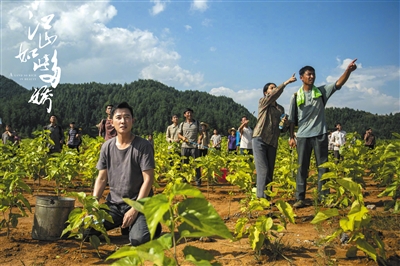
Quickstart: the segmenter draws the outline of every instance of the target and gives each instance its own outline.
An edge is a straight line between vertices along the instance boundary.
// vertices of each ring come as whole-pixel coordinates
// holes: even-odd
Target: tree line
[[[226,135],[229,128],[239,126],[241,117],[246,115],[250,120],[250,126],[255,127],[256,117],[249,112],[245,107],[224,96],[213,96],[206,92],[194,91],[179,91],[174,88],[153,80],[138,80],[128,84],[117,84],[113,83],[103,84],[94,82],[79,84],[72,84],[68,83],[60,84],[53,91],[51,114],[47,113],[48,101],[41,105],[28,103],[33,91],[22,87],[12,80],[0,75],[0,117],[4,124],[11,124],[22,137],[31,137],[33,131],[42,129],[44,125],[48,124],[50,115],[55,114],[59,119],[59,124],[65,129],[69,128],[69,123],[74,121],[78,127],[82,128],[83,133],[93,136],[97,135],[97,125],[101,119],[106,117],[105,108],[107,104],[115,104],[125,101],[132,106],[135,118],[134,133],[143,135],[155,132],[165,132],[166,128],[171,122],[171,115],[178,114],[183,121],[183,111],[188,107],[194,110],[194,118],[208,123],[211,129],[217,129],[221,134]],[[400,132],[400,113],[385,115],[379,115],[348,108],[326,108],[327,127],[333,131],[335,122],[341,122],[344,130],[348,132],[359,132],[362,136],[366,129],[371,127],[378,139],[392,139],[391,132]]]

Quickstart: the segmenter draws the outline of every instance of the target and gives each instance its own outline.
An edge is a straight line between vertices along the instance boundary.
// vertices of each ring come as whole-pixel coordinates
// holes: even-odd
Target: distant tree
[[[105,115],[105,105],[110,104],[116,104],[126,100],[132,107],[136,121],[133,132],[140,135],[157,132],[164,132],[171,121],[171,115],[178,114],[183,121],[182,111],[188,107],[193,108],[195,119],[206,122],[213,128],[226,135],[229,128],[239,126],[241,117],[245,115],[250,119],[250,126],[254,127],[256,123],[256,117],[243,106],[224,96],[213,96],[206,92],[194,91],[180,91],[156,81],[140,79],[131,83],[119,84],[112,83],[102,84],[94,82],[79,84],[59,84],[53,92],[52,102],[53,106],[52,114],[56,114],[59,118],[59,122],[65,130],[69,127],[69,122],[74,121],[82,129],[84,134],[98,135],[96,126]],[[4,123],[10,123],[26,137],[31,136],[31,132],[41,128],[48,123],[50,116],[43,105],[36,105],[28,102],[32,94],[32,90],[28,90],[0,74],[0,116]],[[376,115],[363,111],[355,110],[348,108],[326,108],[326,118],[328,129],[333,130],[336,122],[341,122],[345,131],[352,132],[356,131],[363,135],[366,129],[371,127],[378,139],[392,139],[392,132],[400,132],[400,113],[385,115]]]

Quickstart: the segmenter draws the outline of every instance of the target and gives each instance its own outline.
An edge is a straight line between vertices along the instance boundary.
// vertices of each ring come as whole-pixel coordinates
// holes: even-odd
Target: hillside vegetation
[[[134,134],[146,134],[154,132],[164,132],[169,124],[173,114],[178,114],[183,119],[182,113],[185,108],[189,107],[194,110],[195,119],[206,122],[213,128],[217,129],[226,136],[228,128],[240,126],[240,117],[246,115],[251,119],[250,124],[253,128],[257,119],[245,107],[224,96],[213,96],[206,92],[194,91],[180,91],[153,80],[138,80],[128,84],[102,84],[94,82],[79,84],[60,84],[53,90],[52,105],[52,113],[59,117],[59,122],[65,130],[69,126],[69,122],[74,121],[85,133],[94,136],[97,132],[96,124],[105,116],[105,105],[110,104],[115,104],[126,101],[132,106],[136,120]],[[31,137],[31,132],[42,127],[48,123],[50,114],[47,113],[48,101],[42,105],[28,103],[33,91],[24,88],[0,74],[0,117],[4,124],[11,124],[22,136]],[[358,131],[361,135],[370,126],[378,138],[385,139],[393,138],[391,132],[400,132],[400,113],[385,115],[376,115],[363,111],[358,111],[348,108],[326,108],[327,125],[332,130],[336,122],[341,122],[345,131],[350,132]]]

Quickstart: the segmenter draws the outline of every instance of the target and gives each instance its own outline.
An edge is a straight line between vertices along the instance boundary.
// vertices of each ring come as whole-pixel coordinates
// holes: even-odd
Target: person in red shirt
[[[112,121],[111,117],[111,113],[113,106],[114,105],[107,105],[106,108],[107,117],[106,119],[102,119],[100,123],[98,124],[99,130],[99,136],[101,136],[106,140],[108,140],[116,136],[118,134],[117,133],[114,127],[111,122]]]

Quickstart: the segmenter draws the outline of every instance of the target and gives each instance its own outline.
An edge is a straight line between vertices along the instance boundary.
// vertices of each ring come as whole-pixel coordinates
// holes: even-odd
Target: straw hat
[[[231,131],[236,131],[236,129],[234,127],[228,130],[229,135],[230,133],[231,135]]]
[[[207,123],[203,122],[201,122],[200,125],[203,125],[207,127],[205,128],[209,128],[209,125]]]

